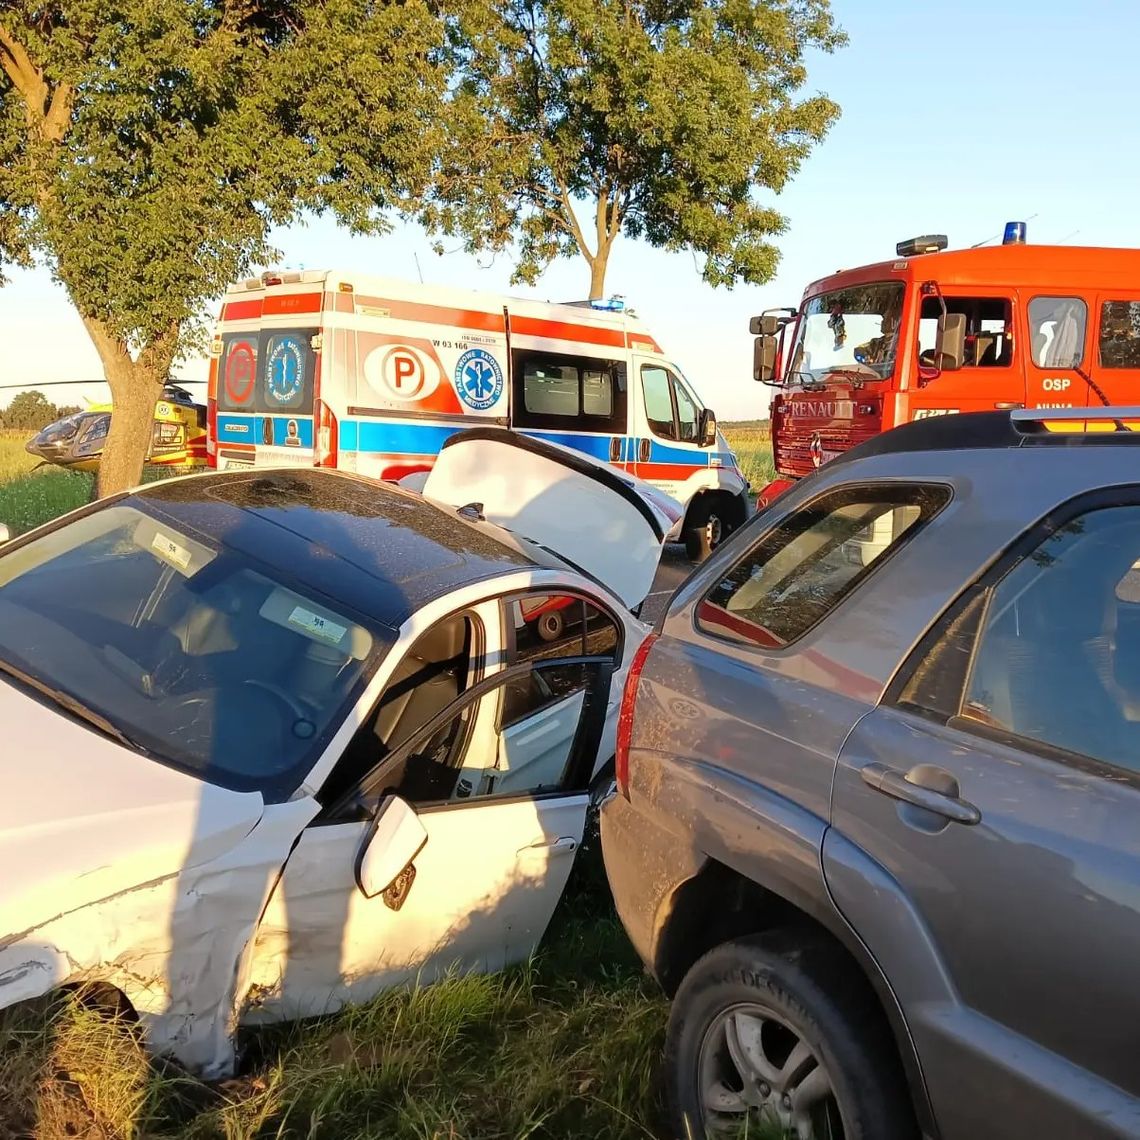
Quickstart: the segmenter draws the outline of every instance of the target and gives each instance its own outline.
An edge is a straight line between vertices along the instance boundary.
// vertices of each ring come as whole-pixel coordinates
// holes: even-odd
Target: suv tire
[[[725,943],[698,960],[685,977],[672,1004],[664,1055],[669,1135],[680,1140],[696,1140],[728,1134],[854,1140],[912,1140],[918,1134],[909,1105],[898,1090],[907,1088],[878,1007],[851,997],[860,990],[846,983],[846,965],[825,947],[761,937]],[[707,1106],[723,1105],[721,1114]]]

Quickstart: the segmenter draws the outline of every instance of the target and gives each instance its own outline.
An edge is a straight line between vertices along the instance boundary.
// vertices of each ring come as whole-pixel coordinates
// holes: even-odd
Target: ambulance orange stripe
[[[262,298],[228,302],[223,306],[221,318],[223,321],[253,319],[262,316]]]
[[[500,314],[452,308],[416,302],[357,295],[356,302],[358,307],[387,309],[392,319],[440,324],[486,332],[504,333],[504,321]],[[611,329],[511,314],[511,331],[518,335],[542,337],[625,348],[625,333],[621,330]]]
[[[625,336],[623,331],[574,324],[558,321],[512,315],[511,320],[512,333],[523,335],[590,343],[625,348]]]
[[[322,292],[302,294],[269,294],[264,300],[263,315],[288,314],[303,314],[320,312],[322,303]]]

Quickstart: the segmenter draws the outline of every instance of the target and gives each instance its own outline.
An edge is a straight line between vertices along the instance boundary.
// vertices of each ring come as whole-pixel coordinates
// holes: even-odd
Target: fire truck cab
[[[755,340],[754,379],[776,387],[770,410],[776,479],[758,495],[760,506],[834,456],[887,429],[920,418],[964,412],[1022,408],[1072,408],[1140,404],[1140,250],[1026,245],[1024,222],[1008,223],[1003,244],[948,251],[945,235],[926,236],[899,243],[895,260],[838,272],[809,284],[798,308],[770,310],[751,320]]]

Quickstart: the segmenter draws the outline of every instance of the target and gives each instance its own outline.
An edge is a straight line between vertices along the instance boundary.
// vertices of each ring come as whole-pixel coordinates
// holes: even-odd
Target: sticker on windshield
[[[152,543],[152,548],[161,557],[182,570],[187,570],[192,558],[192,552],[188,549],[159,531],[156,531]]]
[[[347,627],[336,623],[301,606],[297,606],[292,611],[287,619],[289,623],[309,634],[333,644],[339,645],[348,631]]]

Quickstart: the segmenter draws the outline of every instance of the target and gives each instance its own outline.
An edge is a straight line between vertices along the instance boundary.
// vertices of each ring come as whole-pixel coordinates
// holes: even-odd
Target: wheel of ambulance
[[[702,495],[691,505],[684,537],[687,557],[691,562],[700,563],[707,559],[713,550],[725,538],[732,529],[720,509],[716,498],[710,495]]]
[[[768,945],[760,938],[725,943],[704,956],[689,970],[673,1002],[666,1040],[665,1069],[669,1135],[679,1140],[749,1136],[776,1136],[804,1140],[913,1140],[916,1130],[900,1066],[880,1012],[872,1001],[853,998],[859,991],[829,950],[815,955],[799,941]]]
[[[556,641],[563,633],[565,626],[565,620],[561,610],[551,610],[541,615],[537,623],[539,637],[546,642]]]

